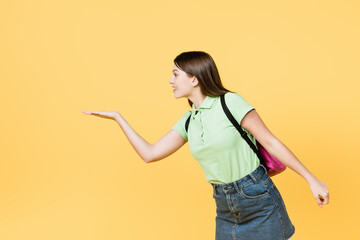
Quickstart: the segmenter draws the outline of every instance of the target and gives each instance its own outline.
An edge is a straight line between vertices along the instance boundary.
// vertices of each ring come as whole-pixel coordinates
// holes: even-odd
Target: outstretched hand
[[[120,117],[120,114],[116,111],[106,112],[102,111],[98,112],[100,111],[81,111],[86,114],[93,115],[101,117],[115,120],[119,115]]]
[[[318,205],[322,208],[323,205],[329,203],[329,193],[328,188],[326,184],[318,180],[314,180],[308,185],[310,185],[310,189]]]

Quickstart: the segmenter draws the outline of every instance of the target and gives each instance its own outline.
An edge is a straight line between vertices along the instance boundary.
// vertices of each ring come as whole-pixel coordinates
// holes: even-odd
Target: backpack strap
[[[229,110],[225,102],[225,94],[224,94],[220,96],[221,100],[221,104],[224,111],[226,115],[230,121],[235,127],[239,132],[240,134],[245,140],[256,154],[258,157],[260,161],[260,163],[268,169],[267,165],[266,165],[264,160],[260,153],[254,144],[249,138],[247,135],[247,133],[242,129],[240,125],[235,119]]]
[[[254,144],[249,138],[247,135],[247,133],[242,129],[240,125],[235,119],[228,108],[225,101],[225,94],[221,95],[220,94],[221,103],[223,110],[230,121],[239,132],[240,134],[245,140],[249,145],[254,152],[255,152],[259,159],[261,164],[267,169],[267,172],[269,170],[268,166],[265,163],[265,161],[260,153]],[[188,132],[188,128],[192,114],[190,114],[190,115],[186,121],[185,126],[186,132]]]
[[[188,132],[188,128],[192,113],[191,111],[190,115],[186,121],[185,126],[186,132]]]

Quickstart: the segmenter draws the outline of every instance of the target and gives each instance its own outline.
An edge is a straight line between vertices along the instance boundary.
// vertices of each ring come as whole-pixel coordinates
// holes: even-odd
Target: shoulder
[[[187,136],[187,132],[185,128],[185,125],[187,120],[191,114],[192,112],[189,110],[185,112],[172,128],[182,135],[185,140],[188,140]]]
[[[183,114],[183,118],[184,117],[186,118],[190,116],[192,112],[189,110],[187,111]]]
[[[225,94],[225,100],[226,104],[236,120],[240,123],[244,116],[250,111],[255,108],[243,98],[240,94],[232,92],[229,92]]]
[[[189,110],[185,112],[181,117],[179,121],[179,122],[183,122],[186,121],[191,114],[192,112]]]
[[[228,102],[232,104],[235,104],[240,102],[240,103],[245,101],[245,100],[242,96],[235,92],[227,92],[225,95],[225,99],[227,104]]]

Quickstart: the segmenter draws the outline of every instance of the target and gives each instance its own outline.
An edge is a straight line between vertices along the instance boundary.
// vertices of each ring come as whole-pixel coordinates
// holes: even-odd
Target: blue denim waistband
[[[213,185],[214,190],[219,191],[219,190],[226,191],[232,187],[238,191],[238,190],[244,186],[250,184],[248,183],[253,182],[257,184],[261,179],[261,177],[266,173],[267,175],[267,171],[265,167],[261,164],[254,170],[254,171],[243,177],[235,181],[229,183],[221,184],[217,184],[211,183],[212,187]]]

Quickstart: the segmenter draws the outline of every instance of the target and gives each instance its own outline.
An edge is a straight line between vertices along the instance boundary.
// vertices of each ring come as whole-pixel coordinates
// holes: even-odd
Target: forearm
[[[135,150],[139,155],[145,162],[149,162],[151,160],[152,156],[152,144],[149,143],[138,134],[126,121],[120,114],[119,116],[115,118],[115,121],[119,124],[126,136],[128,140]]]
[[[271,147],[269,148],[268,152],[275,157],[285,165],[297,173],[305,179],[309,184],[313,181],[317,180],[317,178],[299,161],[296,157],[281,141],[277,139],[277,140],[273,142]]]

